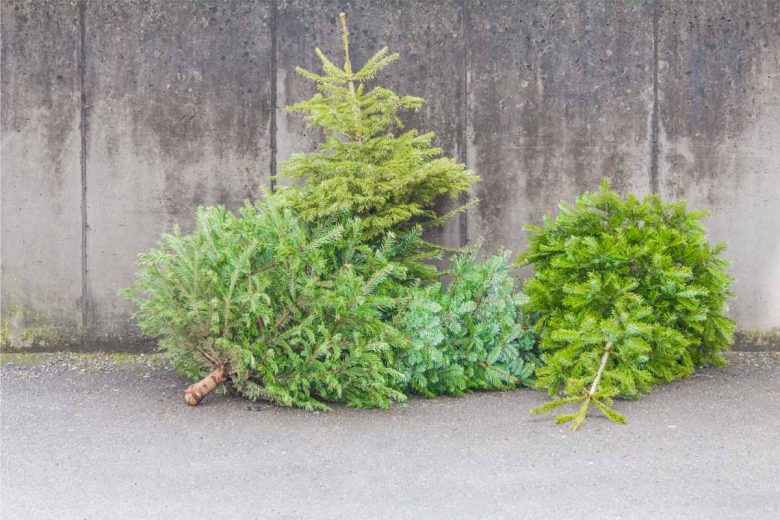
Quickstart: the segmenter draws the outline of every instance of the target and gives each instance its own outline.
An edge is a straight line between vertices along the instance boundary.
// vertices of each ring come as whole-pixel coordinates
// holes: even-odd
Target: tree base
[[[201,380],[191,385],[185,390],[184,395],[186,402],[192,406],[196,406],[202,399],[216,388],[220,384],[227,380],[224,365],[220,365],[205,377]]]

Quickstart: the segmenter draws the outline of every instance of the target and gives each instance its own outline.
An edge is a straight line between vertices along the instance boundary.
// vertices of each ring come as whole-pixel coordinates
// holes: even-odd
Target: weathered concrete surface
[[[224,203],[232,207],[258,195],[269,174],[294,151],[310,149],[319,137],[304,129],[299,115],[286,114],[284,106],[311,95],[312,85],[294,74],[294,66],[316,67],[315,46],[340,59],[338,11],[348,12],[356,64],[384,45],[403,56],[384,76],[397,91],[427,97],[428,105],[408,120],[411,126],[437,131],[437,143],[450,155],[462,158],[484,178],[475,191],[482,205],[431,238],[452,245],[485,237],[486,250],[525,247],[524,223],[532,223],[606,176],[621,190],[644,194],[654,188],[669,197],[688,197],[693,207],[710,206],[712,238],[729,242],[736,280],[732,313],[746,338],[771,336],[780,323],[780,155],[780,19],[778,3],[770,0],[668,2],[663,0],[570,2],[449,0],[422,3],[411,1],[196,0],[189,2],[66,0],[2,0],[2,318],[14,347],[37,343],[89,348],[135,348],[142,343],[129,319],[130,309],[115,293],[133,280],[134,259],[175,223],[188,227],[197,204]],[[84,145],[79,130],[80,94],[84,93]],[[81,218],[81,195],[86,194],[86,218]]]
[[[612,179],[616,188],[641,193],[649,192],[650,126],[653,98],[653,35],[651,10],[644,2],[534,2],[471,2],[469,87],[470,99],[469,132],[469,163],[484,179],[476,191],[482,203],[472,214],[470,236],[485,236],[489,248],[503,247],[518,251],[526,246],[523,224],[540,222],[543,215],[554,213],[561,199],[572,200],[580,191],[596,188],[603,176]]]
[[[46,3],[8,0],[2,2],[2,44],[0,72],[2,78],[0,120],[0,169],[2,173],[2,226],[1,235],[3,344],[26,346],[35,343],[58,347],[78,345],[80,341],[82,279],[81,256],[81,209],[79,58],[79,12],[74,3],[59,0]]]
[[[734,355],[728,369],[708,369],[687,380],[661,387],[641,400],[616,404],[630,422],[622,427],[593,416],[575,435],[546,417],[529,417],[528,410],[548,399],[544,394],[527,390],[472,395],[461,399],[414,400],[385,412],[336,409],[329,413],[311,413],[248,403],[239,399],[211,397],[194,409],[181,400],[185,381],[167,372],[139,366],[132,371],[62,365],[3,368],[0,469],[2,518],[69,519],[181,519],[204,518],[249,519],[448,519],[457,518],[504,519],[598,518],[772,520],[780,517],[780,445],[776,440],[780,425],[780,360],[775,353]]]
[[[135,254],[146,250],[175,224],[190,228],[195,208],[203,204],[222,204],[235,208],[245,200],[259,197],[269,175],[269,126],[271,107],[269,7],[264,3],[249,1],[229,2],[206,0],[194,2],[90,2],[87,11],[87,95],[90,105],[87,151],[87,222],[88,320],[90,345],[108,348],[136,343],[135,328],[129,321],[130,305],[117,296],[116,290],[133,282]]]
[[[725,241],[729,247],[725,255],[733,262],[734,290],[737,295],[732,311],[741,329],[765,329],[780,324],[780,140],[780,3],[773,0],[742,2],[701,0],[696,2],[676,2],[665,4],[661,12],[658,47],[660,143],[659,174],[662,194],[672,198],[686,198],[693,207],[709,208],[713,215],[706,221],[713,241]]]

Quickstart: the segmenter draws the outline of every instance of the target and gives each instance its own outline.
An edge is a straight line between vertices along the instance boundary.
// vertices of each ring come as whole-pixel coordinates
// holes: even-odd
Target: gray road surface
[[[529,418],[528,411],[546,399],[544,394],[527,390],[431,400],[415,399],[387,411],[361,411],[338,408],[329,413],[312,413],[249,403],[232,397],[209,397],[199,408],[186,407],[180,395],[187,382],[166,369],[144,367],[2,366],[0,505],[3,519],[356,519],[528,519],[577,518],[600,519],[780,519],[780,357],[777,353],[733,354],[728,369],[708,369],[687,380],[664,386],[638,402],[619,402],[616,407],[630,419],[623,428],[594,416],[577,434],[553,424],[550,418]]]

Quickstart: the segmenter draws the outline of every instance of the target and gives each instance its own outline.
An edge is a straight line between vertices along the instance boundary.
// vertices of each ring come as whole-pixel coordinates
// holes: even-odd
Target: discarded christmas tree
[[[194,232],[185,236],[177,231],[163,237],[155,249],[139,257],[140,269],[136,283],[124,292],[138,307],[136,317],[143,332],[159,339],[159,347],[179,371],[198,382],[187,390],[185,397],[193,405],[218,386],[228,384],[251,400],[264,399],[285,406],[323,409],[330,400],[357,407],[388,407],[392,401],[405,399],[396,388],[401,375],[392,368],[392,352],[406,339],[383,317],[396,303],[386,286],[394,284],[393,276],[404,276],[403,269],[387,259],[390,240],[381,248],[370,247],[363,242],[360,221],[346,221],[346,225],[306,225],[272,196],[268,201],[245,205],[238,216],[222,208],[200,208]]]
[[[389,232],[401,233],[416,226],[440,224],[465,205],[445,214],[436,213],[435,202],[444,197],[456,198],[467,191],[476,178],[465,166],[450,158],[440,156],[443,151],[432,146],[433,132],[421,134],[414,130],[396,133],[403,126],[398,114],[401,109],[419,110],[424,101],[419,97],[401,96],[384,87],[378,86],[368,89],[366,83],[400,56],[396,53],[389,54],[386,47],[380,50],[357,71],[353,71],[349,50],[349,38],[345,15],[341,13],[344,66],[338,67],[317,48],[316,53],[322,63],[322,73],[318,74],[299,68],[298,73],[316,83],[318,92],[312,98],[289,107],[292,112],[303,112],[309,125],[323,130],[325,138],[315,152],[295,154],[283,165],[279,177],[304,181],[303,186],[293,184],[279,190],[291,206],[297,209],[304,220],[315,221],[341,215],[362,218],[365,238],[374,240]]]
[[[582,403],[576,413],[557,416],[556,423],[572,422],[574,430],[582,426],[591,403],[595,405],[612,421],[623,423],[626,419],[609,407],[614,397],[637,398],[657,384],[689,376],[696,367],[724,364],[719,353],[731,345],[734,325],[725,315],[731,279],[723,270],[729,265],[720,255],[725,246],[710,247],[701,220],[706,211],[687,212],[684,202],[664,204],[658,195],[649,195],[642,201],[631,195],[625,198],[610,190],[605,180],[598,192],[581,195],[573,208],[562,203],[556,219],[546,218],[542,227],[529,226],[530,248],[518,261],[534,265],[534,275],[524,284],[529,300],[527,310],[540,316],[534,327],[539,336],[544,366],[536,369],[537,385],[555,396],[562,390],[564,397],[536,408],[534,414],[546,413],[569,403]]]

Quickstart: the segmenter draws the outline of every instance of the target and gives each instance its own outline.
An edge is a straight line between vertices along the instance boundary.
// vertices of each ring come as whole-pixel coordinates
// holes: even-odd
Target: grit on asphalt
[[[731,353],[729,368],[705,370],[684,381],[665,385],[639,401],[617,402],[615,407],[627,416],[630,424],[621,427],[594,415],[578,433],[553,424],[551,417],[529,417],[529,411],[548,397],[532,390],[474,394],[464,398],[414,399],[386,411],[351,410],[339,407],[330,412],[315,413],[251,403],[235,397],[209,396],[199,407],[188,407],[181,397],[187,381],[164,367],[140,358],[115,362],[108,358],[45,357],[30,364],[3,363],[0,450],[0,513],[3,519],[352,519],[633,518],[644,519],[780,519],[780,353]]]

